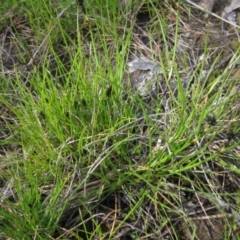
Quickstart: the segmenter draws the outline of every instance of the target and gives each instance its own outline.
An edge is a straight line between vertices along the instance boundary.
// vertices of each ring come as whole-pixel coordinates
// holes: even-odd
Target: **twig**
[[[202,7],[199,6],[193,2],[189,0],[187,0],[185,1],[197,8],[217,18],[223,21],[224,22],[229,24],[232,25],[232,26],[237,28],[240,29],[240,26],[236,25],[222,17],[217,15],[217,14],[212,13],[212,12],[207,10]]]

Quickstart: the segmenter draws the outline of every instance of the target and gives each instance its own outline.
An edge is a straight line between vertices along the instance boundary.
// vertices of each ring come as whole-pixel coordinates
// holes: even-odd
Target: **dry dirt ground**
[[[174,39],[176,16],[175,14],[177,10],[180,16],[178,43],[177,60],[178,66],[183,77],[187,75],[191,69],[194,70],[201,64],[203,52],[207,52],[205,59],[204,70],[207,71],[214,66],[214,71],[212,71],[212,78],[229,68],[230,73],[229,81],[236,81],[236,92],[239,88],[240,68],[240,64],[235,64],[233,70],[231,60],[233,56],[239,48],[239,36],[240,30],[232,26],[209,14],[207,15],[201,10],[190,7],[184,7],[176,1],[164,1],[162,11],[169,18],[169,29],[167,39],[169,48],[174,47]],[[24,85],[28,76],[35,67],[41,67],[41,56],[45,56],[53,59],[51,63],[50,69],[54,77],[58,78],[57,67],[52,54],[47,52],[47,46],[44,45],[39,48],[32,34],[32,30],[28,25],[28,20],[26,16],[13,14],[10,10],[5,17],[5,25],[2,25],[0,30],[1,48],[1,64],[0,68],[1,76],[1,80],[10,78],[13,79],[16,74],[21,74]],[[208,198],[197,194],[188,194],[180,200],[188,208],[200,214],[194,214],[189,218],[190,224],[185,220],[169,215],[174,219],[171,223],[178,233],[180,239],[192,239],[193,229],[196,229],[196,239],[207,240],[234,239],[238,233],[238,229],[231,229],[235,232],[230,232],[231,220],[220,212],[212,203]],[[166,46],[162,39],[154,38],[154,32],[150,39],[148,35],[150,23],[156,19],[151,19],[146,5],[142,4],[134,9],[132,18],[136,18],[136,24],[131,46],[131,53],[130,60],[139,54],[149,59],[156,57],[165,50]],[[227,171],[219,165],[212,163],[209,168],[214,169],[218,173],[210,180],[216,184],[220,192],[235,192],[239,190],[240,182],[239,177]],[[122,205],[122,209],[129,207],[121,193],[117,193],[107,197],[98,207],[95,211],[101,211],[105,213],[114,212],[116,199],[119,205]],[[221,147],[230,142],[240,140],[240,133],[234,134],[229,130],[224,132],[209,148],[209,152],[221,152]],[[5,106],[0,106],[1,111],[0,122],[0,139],[6,139],[10,133],[5,128],[6,121],[10,122],[15,120],[10,109]],[[155,237],[154,231],[149,227],[148,237],[143,239],[174,239],[168,224]],[[78,208],[72,209],[65,213],[59,225],[66,229],[70,228],[78,212]],[[69,60],[68,53],[65,48],[63,43],[60,38],[55,47],[58,54],[62,62],[66,65],[66,70],[69,66]],[[118,235],[118,239],[133,239],[131,233],[135,230],[130,226],[135,224],[130,222]],[[229,2],[219,0],[213,5],[212,12],[220,16],[224,8]],[[105,227],[107,233],[114,220],[109,213],[110,218],[100,219]],[[10,151],[16,150],[16,146],[7,145],[0,148],[0,154],[3,155]],[[240,100],[238,96],[232,104],[232,115],[239,111],[238,104]],[[18,45],[17,34],[25,38],[25,46]],[[225,153],[239,157],[240,151],[237,147],[229,153]],[[154,206],[147,206],[146,202],[146,208],[154,218]],[[81,29],[83,35],[88,36],[88,27]],[[224,238],[223,231],[228,228],[229,233],[228,238]],[[208,123],[214,125],[216,121],[212,115]],[[86,58],[88,55],[88,38],[86,36]],[[141,221],[134,227],[141,230]],[[191,8],[191,18],[186,9]],[[71,32],[73,39],[78,37]],[[237,203],[232,199],[233,206]],[[237,10],[237,17],[240,13],[239,10]],[[207,101],[208,96],[202,101]],[[153,41],[150,48],[150,41]],[[231,130],[231,125],[227,127]],[[91,229],[91,223],[88,228]],[[71,222],[68,218],[72,218]]]

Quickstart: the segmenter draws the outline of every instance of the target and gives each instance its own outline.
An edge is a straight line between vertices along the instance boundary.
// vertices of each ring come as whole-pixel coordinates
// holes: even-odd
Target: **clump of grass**
[[[33,35],[33,53],[26,61],[31,63],[32,67],[23,78],[16,67],[13,71],[15,76],[8,79],[9,83],[1,87],[0,107],[7,110],[1,120],[8,131],[2,142],[2,155],[1,180],[2,194],[0,214],[1,237],[13,239],[121,239],[125,237],[132,239],[148,238],[159,239],[167,236],[171,239],[181,239],[179,234],[186,234],[178,230],[180,222],[187,222],[189,217],[184,206],[190,201],[195,201],[195,205],[203,203],[220,209],[217,199],[222,195],[227,203],[230,198],[227,190],[217,191],[220,181],[216,174],[226,177],[221,171],[227,171],[233,175],[239,171],[233,163],[237,158],[238,151],[229,157],[228,152],[236,151],[237,139],[228,140],[228,134],[233,129],[234,134],[239,132],[236,119],[237,115],[228,106],[237,100],[234,93],[235,83],[229,84],[230,75],[227,69],[214,79],[209,78],[214,72],[214,67],[209,70],[206,78],[202,78],[205,61],[200,62],[190,77],[187,88],[183,84],[178,59],[178,33],[182,21],[170,24],[168,19],[159,15],[158,9],[162,11],[162,6],[156,5],[154,1],[148,1],[146,5],[141,4],[139,8],[134,8],[131,2],[126,2],[124,9],[118,1],[108,1],[108,6],[100,1],[92,1],[85,4],[86,16],[82,13],[75,3],[60,2],[55,5],[48,5],[43,1],[38,1],[37,7],[31,3],[22,6],[21,12],[25,14]],[[144,99],[140,97],[131,89],[123,88],[122,82],[127,62],[137,51],[152,59],[160,61],[168,87],[166,95]],[[151,24],[145,26],[142,30],[149,38],[151,47],[143,45],[136,33],[137,14],[143,8],[150,17],[156,16]],[[177,91],[173,92],[167,82],[174,78]],[[16,37],[19,41],[25,40],[18,29]],[[225,142],[215,151],[215,146],[222,138]],[[154,51],[159,44],[158,39],[162,41],[158,52]],[[215,119],[214,124],[207,121],[210,117]],[[173,41],[169,41],[170,34],[174,34]],[[235,67],[238,57],[232,59]],[[227,177],[228,184],[234,181]],[[172,25],[167,31],[167,24]],[[167,11],[174,10],[169,7]]]

